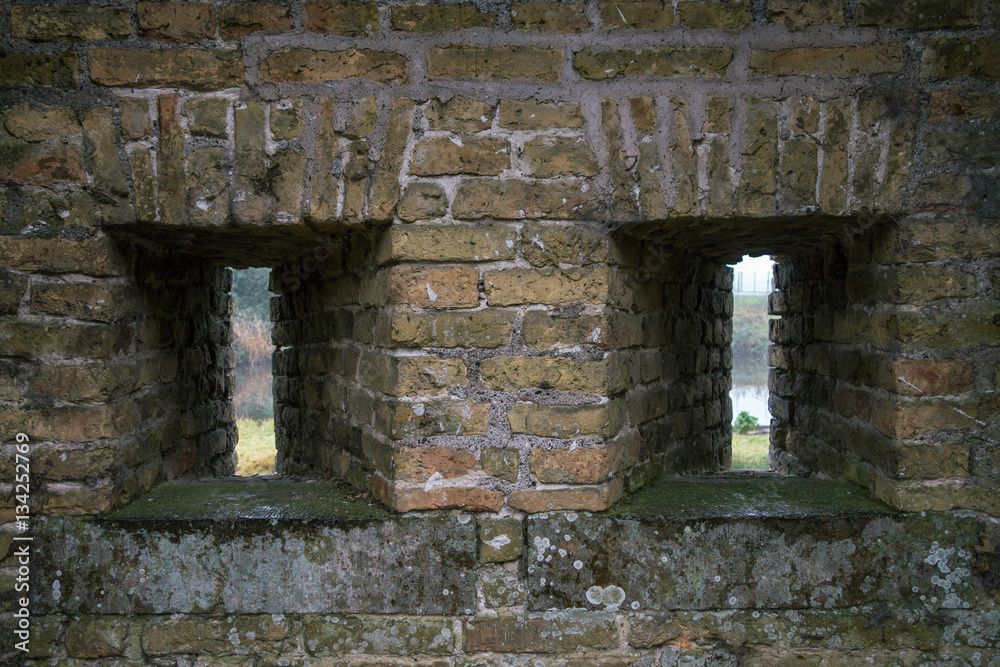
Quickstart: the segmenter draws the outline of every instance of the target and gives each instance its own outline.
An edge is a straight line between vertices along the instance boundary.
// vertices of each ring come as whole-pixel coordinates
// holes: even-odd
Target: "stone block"
[[[569,358],[498,356],[484,359],[481,363],[481,371],[484,383],[493,390],[510,392],[530,388],[592,394],[604,394],[609,392],[609,374],[606,360],[587,362],[577,362]]]
[[[535,31],[559,33],[575,33],[585,31],[590,27],[590,23],[585,13],[585,4],[581,2],[532,2],[511,2],[511,9],[512,25],[514,29],[526,31]]]
[[[453,217],[460,219],[474,219],[489,218],[509,220],[547,218],[572,219],[587,219],[596,216],[595,191],[587,183],[560,181],[541,182],[510,179],[504,180],[470,179],[462,182],[457,189],[452,207]]]
[[[752,22],[750,0],[681,0],[678,4],[678,11],[681,25],[696,29],[736,29]]]
[[[433,79],[446,78],[495,79],[507,80],[516,79],[536,79],[544,81],[557,81],[564,56],[562,50],[517,45],[501,46],[476,46],[452,45],[444,47],[431,47],[427,53],[427,66],[428,76]]]
[[[442,359],[426,356],[409,356],[397,357],[375,352],[362,354],[359,370],[359,379],[366,386],[391,396],[413,396],[442,394],[449,387],[467,385],[466,365],[459,359]]]
[[[813,0],[809,2],[802,2],[798,0],[768,0],[767,7],[767,18],[770,22],[784,24],[790,31],[824,25],[845,26],[844,0]]]
[[[474,133],[488,129],[491,125],[493,114],[493,106],[488,103],[460,96],[455,96],[446,102],[436,99],[432,100],[425,111],[424,115],[428,122],[430,130],[445,130],[463,133]]]
[[[40,142],[55,139],[67,139],[80,133],[81,128],[74,111],[71,107],[26,103],[8,108],[3,118],[3,125],[14,138],[30,142]]]
[[[68,655],[73,658],[82,659],[95,659],[123,655],[127,645],[127,639],[129,624],[126,618],[89,618],[71,622],[67,628],[64,638]]]
[[[271,33],[289,31],[292,27],[292,18],[288,8],[274,3],[253,1],[219,5],[217,9],[220,35],[225,39],[230,40],[239,39],[249,34],[260,32]]]
[[[61,5],[15,5],[10,8],[10,35],[16,39],[43,42],[88,42],[129,37],[131,33],[131,12],[123,7],[99,6],[88,3],[70,3]]]
[[[425,33],[434,33],[475,28],[492,28],[495,20],[495,13],[482,11],[472,4],[412,5],[402,5],[391,8],[391,29],[397,31]]]
[[[479,518],[480,549],[480,562],[489,563],[498,563],[517,560],[521,557],[523,549],[523,529],[521,519],[510,517],[508,518]]]
[[[516,574],[505,572],[484,572],[479,575],[480,587],[486,607],[491,609],[522,605],[526,601],[526,596],[523,583],[519,580]]]
[[[572,102],[553,103],[541,102],[531,99],[525,101],[511,100],[500,100],[499,121],[501,127],[513,130],[540,130],[562,128],[583,128],[585,123],[583,115],[579,104]]]
[[[598,404],[566,405],[541,405],[525,402],[518,402],[509,410],[508,417],[512,433],[535,435],[539,437],[550,438],[611,437],[617,433],[621,427],[624,415],[620,404],[616,402],[609,402]]]
[[[261,61],[260,68],[261,74],[267,81],[284,82],[310,82],[339,81],[354,78],[364,78],[384,83],[396,82],[401,84],[407,80],[407,62],[405,57],[399,54],[368,49],[350,49],[331,51],[294,47],[284,47],[272,52]]]
[[[446,193],[442,187],[434,183],[414,182],[407,186],[400,199],[396,212],[400,219],[409,222],[426,220],[443,217],[446,213],[448,205]]]
[[[492,138],[465,138],[432,137],[418,140],[410,165],[410,173],[419,176],[433,176],[466,174],[487,176],[497,175],[510,168],[510,146],[508,140]]]
[[[514,313],[502,310],[486,310],[469,313],[395,313],[377,330],[377,339],[399,347],[486,348],[495,348],[504,346],[509,342],[514,322]]]
[[[532,614],[504,617],[486,618],[464,622],[463,627],[467,650],[477,652],[489,651],[510,652],[566,653],[583,649],[610,649],[618,645],[618,632],[613,615],[609,614],[574,611],[562,611],[544,615]]]
[[[483,447],[481,455],[481,463],[483,470],[492,476],[508,482],[517,482],[519,465],[519,452],[516,448],[506,447]]]
[[[79,62],[77,53],[70,51],[47,53],[0,51],[0,88],[48,87],[71,90],[79,88]]]
[[[609,50],[596,52],[588,48],[576,52],[573,61],[574,68],[582,78],[592,80],[608,80],[621,76],[688,77],[696,76],[718,77],[723,76],[733,56],[732,48],[696,47],[692,48],[662,48]]]
[[[241,86],[244,81],[243,60],[239,51],[231,49],[214,49],[191,47],[161,49],[119,48],[92,48],[88,53],[88,60],[92,82],[102,86],[137,88],[181,88],[206,91]]]
[[[355,37],[372,36],[378,34],[379,26],[377,3],[372,2],[305,2],[305,29],[310,32]]]
[[[155,40],[191,43],[214,37],[216,28],[216,14],[214,6],[208,3],[175,1],[168,2],[139,2],[136,7],[136,11],[139,33],[142,37]]]
[[[903,71],[904,61],[903,45],[896,43],[885,43],[871,46],[833,47],[807,47],[777,50],[755,50],[751,52],[750,69],[752,74],[758,76],[825,76],[843,78],[862,75],[895,74]]]
[[[306,648],[310,654],[316,656],[359,654],[394,655],[447,655],[453,651],[455,642],[450,622],[445,619],[362,617],[350,616],[342,618],[307,622],[304,626]]]
[[[443,435],[485,435],[489,421],[490,405],[461,399],[441,398],[418,402],[386,402],[378,404],[375,415],[376,427],[387,436],[395,440]]]
[[[607,30],[628,28],[635,29],[661,29],[670,27],[674,21],[674,11],[672,3],[659,0],[630,0],[624,1],[602,0],[600,4],[600,11],[602,22],[602,28]]]
[[[523,155],[529,166],[532,175],[538,178],[549,178],[565,176],[593,176],[597,174],[598,164],[592,151],[583,138],[543,136],[532,139],[524,144]]]

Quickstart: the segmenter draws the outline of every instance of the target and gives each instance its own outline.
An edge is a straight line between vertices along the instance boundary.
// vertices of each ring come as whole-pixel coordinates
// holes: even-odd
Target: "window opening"
[[[768,335],[769,327],[768,296],[773,289],[773,261],[767,255],[758,257],[744,256],[740,262],[734,265],[733,290],[732,346],[733,358],[730,394],[733,419],[732,446],[732,470],[769,470],[768,456],[770,423],[767,350],[769,343]]]
[[[267,268],[233,269],[233,310],[231,318],[235,364],[235,387],[234,396],[238,435],[236,474],[240,476],[275,473],[276,449],[274,427],[274,410],[272,360],[272,324],[270,318],[270,293],[267,288],[271,271]]]

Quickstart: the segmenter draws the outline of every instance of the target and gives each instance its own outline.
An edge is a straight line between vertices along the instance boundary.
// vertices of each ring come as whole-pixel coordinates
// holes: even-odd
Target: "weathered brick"
[[[504,225],[484,225],[473,227],[453,225],[423,225],[419,226],[395,226],[387,230],[380,241],[376,255],[377,262],[384,263],[398,261],[433,261],[437,262],[496,261],[514,259],[516,251],[516,230]]]
[[[219,34],[225,39],[234,40],[255,32],[281,32],[290,30],[292,26],[292,21],[289,9],[283,6],[267,2],[238,2],[238,3],[218,5]]]
[[[826,213],[838,213],[846,209],[847,195],[845,185],[848,180],[848,144],[850,137],[850,100],[842,97],[823,104],[826,115],[826,129],[824,145],[823,170],[820,178],[818,203],[821,210]]]
[[[976,276],[970,273],[941,266],[915,264],[901,265],[896,270],[895,300],[900,303],[915,304],[926,304],[938,299],[968,297],[975,295],[977,287]]]
[[[421,220],[427,220],[444,216],[447,211],[447,198],[444,190],[438,185],[433,183],[415,182],[407,186],[400,199],[396,212],[400,219],[410,222]]]
[[[139,34],[148,39],[190,43],[214,37],[216,25],[216,13],[213,5],[200,2],[186,2],[174,0],[170,2],[138,2],[136,9]]]
[[[58,283],[36,283],[32,286],[30,307],[31,311],[36,313],[87,320],[108,322],[133,317],[138,308],[135,298],[124,286],[109,285],[102,283],[56,282]]]
[[[930,113],[929,120],[934,123],[958,118],[970,120],[987,118],[994,114],[1000,106],[1000,98],[996,95],[972,91],[961,92],[952,90],[939,90],[931,93],[930,102]]]
[[[431,176],[465,174],[482,175],[497,175],[510,168],[510,146],[508,140],[493,138],[464,138],[433,137],[421,139],[417,144],[410,166],[410,173],[420,176]]]
[[[530,310],[523,316],[522,333],[526,345],[534,349],[546,350],[568,348],[580,345],[595,345],[610,348],[628,347],[636,345],[642,340],[642,332],[638,317],[613,315],[604,312],[596,313],[581,313],[578,307],[572,306],[559,311],[550,312],[539,310]]]
[[[611,437],[620,429],[623,416],[622,406],[616,402],[562,406],[539,405],[520,401],[509,410],[508,418],[512,432],[548,438]]]
[[[609,478],[616,470],[616,453],[604,446],[570,449],[534,449],[529,456],[529,470],[541,483],[580,484],[599,483]]]
[[[81,443],[120,438],[132,432],[137,426],[137,419],[135,411],[127,409],[129,405],[115,404],[81,405],[30,409],[11,406],[0,406],[0,424],[6,429],[17,429],[31,434],[33,438],[66,442]],[[103,351],[96,349],[95,358]]]
[[[862,26],[915,30],[956,29],[980,27],[984,16],[985,7],[982,0],[969,0],[959,3],[936,0],[864,0],[855,8],[855,24]]]
[[[526,142],[523,149],[523,155],[529,166],[532,175],[539,178],[549,178],[561,176],[595,176],[598,170],[598,165],[593,152],[583,138],[542,136]]]
[[[119,99],[119,112],[122,135],[128,139],[142,139],[152,135],[151,109],[150,100],[146,98],[137,98],[125,97]]]
[[[736,29],[752,21],[750,0],[681,0],[678,4],[678,11],[681,24],[688,27],[698,29],[720,28],[727,29]]]
[[[743,175],[737,195],[738,210],[744,214],[762,216],[773,214],[775,206],[776,179],[775,175],[778,157],[778,129],[777,109],[771,100],[754,98],[747,101],[743,153],[744,163]]]
[[[157,621],[146,626],[142,634],[142,647],[147,654],[157,655],[193,653],[237,654],[238,648],[255,651],[277,648],[276,643],[286,638],[289,630],[289,621],[278,615],[261,615],[257,616],[237,616],[230,618],[173,618]],[[231,638],[234,633],[240,641],[234,642]]]
[[[188,131],[194,135],[223,138],[227,137],[227,119],[229,107],[229,99],[219,98],[206,97],[186,100],[183,106],[183,114],[188,119]]]
[[[540,130],[560,128],[584,128],[584,118],[579,104],[570,102],[560,103],[546,103],[528,99],[524,101],[508,100],[501,100],[499,114],[499,122],[501,127],[514,130]]]
[[[947,429],[971,430],[978,427],[978,409],[976,405],[967,403],[947,404],[934,398],[932,403],[925,402],[901,404],[894,401],[878,400],[873,401],[873,423],[882,434],[892,438],[913,438],[930,434]]]
[[[158,207],[160,221],[169,224],[178,224],[186,221],[187,213],[186,182],[184,162],[184,135],[179,116],[179,95],[175,94],[159,95],[157,102],[160,132],[157,156],[157,173],[159,200]]]
[[[443,47],[433,47],[427,51],[427,69],[429,78],[518,79],[537,79],[547,81],[557,81],[563,60],[563,51],[559,49],[549,49],[520,45],[478,47],[474,46],[455,45]]]
[[[29,53],[6,51],[0,51],[0,88],[14,88],[42,86],[64,89],[75,89],[79,87],[78,57],[75,52],[69,51],[53,53]]]
[[[274,196],[274,217],[276,222],[283,223],[292,223],[297,222],[301,219],[306,167],[306,156],[302,150],[294,149],[289,149],[278,152],[269,163],[267,176],[271,191]]]
[[[497,512],[504,506],[504,493],[494,490],[464,486],[457,487],[435,486],[429,489],[387,483],[381,475],[375,475],[373,482],[373,495],[381,502],[398,512],[404,512],[416,510],[451,509],[460,509],[468,511],[480,511]]]
[[[80,148],[74,145],[42,144],[23,144],[6,147],[0,158],[0,181],[7,181],[22,185],[46,186],[59,183],[76,184],[83,184],[87,182],[87,177]]]
[[[130,11],[123,7],[103,7],[88,3],[72,3],[60,5],[15,5],[10,8],[10,35],[16,39],[44,42],[85,42],[128,37],[131,33]]]
[[[13,315],[17,313],[21,301],[26,291],[28,283],[28,279],[26,275],[16,273],[4,268],[0,268],[0,315]]]
[[[383,325],[385,330],[379,337],[389,343],[403,347],[434,347],[453,348],[457,347],[494,348],[506,345],[510,339],[515,314],[508,311],[487,310],[468,313],[395,313]]]
[[[243,59],[239,51],[231,49],[211,49],[192,47],[166,49],[104,48],[91,49],[88,54],[88,60],[91,78],[97,85],[134,88],[184,88],[194,90],[215,90],[243,85],[244,77]]]
[[[827,76],[844,78],[849,76],[897,73],[903,71],[904,61],[903,47],[898,42],[867,46],[837,47],[808,47],[778,50],[752,50],[750,65],[751,73],[758,76]]]
[[[603,29],[612,29],[628,28],[641,29],[660,29],[672,26],[674,19],[673,5],[669,2],[653,0],[602,0],[600,10]]]
[[[493,107],[487,103],[459,96],[455,96],[446,102],[435,99],[431,101],[424,114],[431,130],[446,130],[465,133],[473,133],[488,129],[491,125],[493,113]]]
[[[261,74],[266,80],[282,82],[286,81],[303,82],[338,81],[353,78],[366,78],[384,83],[395,82],[401,83],[407,81],[407,62],[405,57],[396,53],[354,48],[336,51],[326,51],[286,46],[271,53],[261,61],[260,68]]]
[[[561,33],[571,33],[580,32],[588,29],[590,25],[585,13],[585,4],[581,2],[511,2],[512,25],[516,29],[527,31],[539,31]]]
[[[490,405],[464,400],[446,398],[429,400],[418,403],[380,403],[376,410],[376,423],[387,436],[393,439],[400,439],[426,437],[436,435],[485,435],[489,419]]]
[[[396,449],[393,454],[393,473],[395,479],[418,482],[425,482],[433,476],[438,476],[446,479],[460,477],[478,469],[478,461],[475,455],[467,450],[441,446],[425,446],[423,447],[405,447]]]
[[[114,123],[111,107],[93,107],[81,113],[82,126],[89,144],[93,149],[91,154],[95,164],[94,183],[106,196],[117,198],[119,205],[127,205],[129,192],[128,184],[118,155],[117,132]]]
[[[72,402],[92,402],[109,401],[140,388],[143,382],[137,367],[126,364],[101,364],[76,365],[52,364],[41,366],[32,379],[30,385],[32,391],[41,394],[48,395],[57,400]]]
[[[487,303],[492,306],[505,306],[523,304],[544,304],[557,305],[579,303],[602,303],[608,299],[610,277],[608,268],[579,268],[563,269],[543,268],[539,269],[513,269],[487,272],[484,277]]]
[[[471,179],[462,182],[457,190],[452,207],[452,214],[459,219],[493,218],[498,219],[533,219],[540,218],[585,219],[594,217],[596,205],[594,190],[588,184],[561,181],[539,182],[510,179],[504,180]]]
[[[467,650],[475,651],[558,653],[584,649],[609,649],[618,645],[618,634],[613,614],[572,611],[554,618],[540,614],[511,617],[498,617],[464,622],[464,628]]]
[[[6,267],[19,271],[53,273],[78,273],[98,277],[125,275],[125,263],[113,242],[106,237],[100,237],[80,240],[29,238],[20,238],[0,235],[0,253],[3,257]]]
[[[30,142],[39,142],[53,139],[68,138],[80,133],[81,128],[75,112],[70,107],[39,104],[25,103],[8,109],[3,119],[3,125],[11,135],[19,139]]]
[[[463,3],[459,4],[409,5],[391,7],[391,24],[392,30],[409,32],[430,33],[476,28],[488,28],[493,26],[495,19],[494,13],[481,11],[472,4]]]
[[[483,470],[492,476],[510,482],[515,482],[518,476],[519,462],[519,452],[516,448],[504,447],[483,447],[481,455],[481,463]]]
[[[994,66],[1000,59],[1000,40],[987,38],[943,38],[926,40],[921,69],[921,77],[933,80],[939,80],[966,75],[994,80],[1000,77],[1000,71]]]
[[[356,2],[306,2],[304,6],[306,14],[305,23],[305,30],[312,32],[357,37],[369,36],[378,34],[379,25],[377,5],[373,2],[364,3]]]
[[[498,563],[520,559],[523,549],[523,527],[520,519],[512,517],[506,518],[483,518],[479,520],[480,548],[480,561],[487,563]]]
[[[574,56],[573,65],[582,78],[594,80],[603,80],[635,75],[656,77],[723,76],[733,56],[732,48],[697,47],[693,48],[625,49],[595,52],[590,49],[579,50]]]
[[[202,146],[191,152],[187,162],[187,205],[190,221],[195,224],[210,225],[223,225],[229,218],[228,159],[225,148],[217,146]]]
[[[399,618],[382,618],[375,616],[358,617],[346,616],[332,622],[326,620],[305,623],[304,628],[306,645],[310,654],[319,656],[353,654],[405,655],[416,654],[440,655],[452,653],[455,641],[448,619],[427,619],[419,617]]]
[[[123,655],[127,644],[128,622],[126,618],[90,618],[71,622],[67,628],[64,639],[68,655],[73,658],[92,659]]]
[[[287,100],[271,105],[269,124],[273,139],[277,141],[298,139],[301,135],[303,126],[300,101],[295,100]]]
[[[371,185],[368,209],[368,218],[377,221],[386,221],[391,220],[400,196],[399,175],[402,167],[403,153],[411,135],[414,101],[403,98],[395,98],[387,120],[386,138],[382,148],[382,157],[377,164]]]
[[[604,394],[609,391],[609,373],[606,360],[579,363],[571,359],[545,357],[521,357],[499,356],[484,359],[481,364],[482,377],[487,386],[494,390],[510,392],[528,388],[537,388],[580,393]]]
[[[805,2],[798,0],[768,0],[767,7],[767,17],[769,21],[784,24],[789,30],[793,30],[823,25],[832,25],[841,26],[845,25],[844,6],[844,0],[812,0]]]
[[[609,508],[621,497],[623,486],[621,479],[615,478],[604,484],[583,486],[572,488],[541,488],[516,490],[511,493],[508,502],[511,507],[529,513],[569,510],[602,511]]]
[[[522,230],[522,254],[527,261],[535,266],[601,263],[609,260],[609,237],[605,231],[577,224],[571,225],[557,225],[532,222],[525,225]]]
[[[404,304],[425,308],[467,308],[479,306],[479,271],[474,268],[460,266],[450,267],[401,265],[389,268],[387,298],[388,304]]]
[[[336,101],[331,98],[324,98],[320,103],[318,113],[317,155],[313,159],[315,166],[312,175],[312,198],[310,204],[309,215],[312,220],[321,223],[329,223],[335,220],[338,212],[339,186],[339,177],[333,173],[334,165],[340,165],[340,137],[335,128],[336,116]]]
[[[974,389],[974,375],[972,365],[966,361],[922,359],[902,359],[895,362],[892,367],[892,386],[888,387],[898,393],[908,395],[934,395],[963,393]]]

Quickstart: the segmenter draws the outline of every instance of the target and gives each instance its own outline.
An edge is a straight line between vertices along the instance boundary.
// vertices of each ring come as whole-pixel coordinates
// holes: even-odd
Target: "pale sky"
[[[769,272],[774,264],[769,255],[758,257],[753,257],[745,256],[738,264],[732,265],[737,272]]]

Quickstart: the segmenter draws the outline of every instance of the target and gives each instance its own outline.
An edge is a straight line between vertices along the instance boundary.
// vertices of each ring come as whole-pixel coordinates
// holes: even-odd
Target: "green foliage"
[[[742,411],[736,418],[733,426],[737,433],[742,434],[747,434],[749,431],[759,427],[758,419],[746,411]]]
[[[242,476],[258,474],[270,474],[275,472],[275,460],[276,452],[275,445],[274,424],[273,420],[255,421],[241,418],[237,423],[239,437],[236,450],[238,455],[238,461],[236,474]]]
[[[270,268],[250,268],[241,270],[233,270],[233,282],[234,314],[254,318],[268,322],[270,318],[270,308],[269,304],[271,295],[268,289]]]
[[[768,460],[769,436],[765,435],[734,435],[732,439],[732,461],[731,470],[766,470],[771,467]]]

